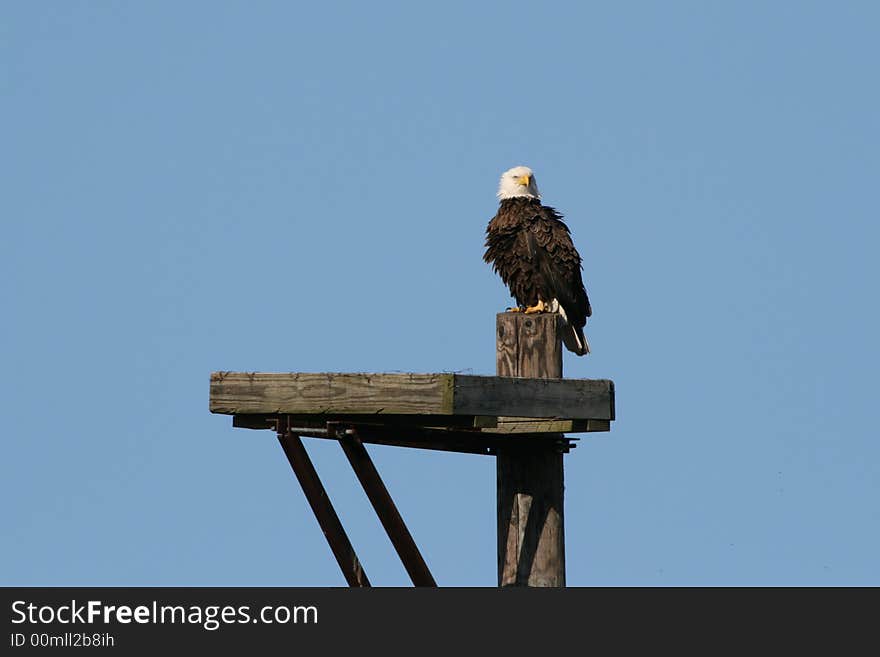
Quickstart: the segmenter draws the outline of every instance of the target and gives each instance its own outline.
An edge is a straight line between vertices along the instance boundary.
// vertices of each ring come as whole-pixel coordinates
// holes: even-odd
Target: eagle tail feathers
[[[576,327],[568,323],[562,333],[562,339],[563,343],[568,350],[580,356],[590,353],[590,347],[582,328]]]
[[[549,308],[550,312],[555,312],[560,315],[565,325],[562,331],[562,339],[563,343],[568,350],[580,356],[590,353],[590,347],[581,327],[577,327],[571,324],[563,307],[555,297],[550,303]]]

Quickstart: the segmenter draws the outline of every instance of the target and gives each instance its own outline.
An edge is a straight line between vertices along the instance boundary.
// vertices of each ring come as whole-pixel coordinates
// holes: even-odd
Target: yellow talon
[[[524,312],[527,314],[539,313],[547,311],[547,307],[541,299],[535,306],[527,307]]]
[[[513,307],[512,308],[508,308],[507,307],[506,312],[521,312],[521,308],[519,307]]]

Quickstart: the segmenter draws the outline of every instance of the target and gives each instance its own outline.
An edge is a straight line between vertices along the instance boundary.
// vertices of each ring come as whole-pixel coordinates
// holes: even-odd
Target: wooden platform
[[[542,379],[438,373],[427,374],[391,373],[266,373],[214,372],[210,384],[210,412],[233,416],[233,426],[254,429],[274,429],[280,416],[284,416],[299,435],[334,438],[339,431],[355,428],[364,442],[453,451],[490,454],[501,444],[530,440],[560,440],[560,433],[609,431],[614,415],[614,386],[611,380],[577,379]],[[567,438],[559,444],[566,450],[572,445]]]

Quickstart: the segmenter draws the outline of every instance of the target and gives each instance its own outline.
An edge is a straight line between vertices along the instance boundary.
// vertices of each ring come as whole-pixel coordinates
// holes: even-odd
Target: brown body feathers
[[[589,347],[583,336],[583,327],[593,312],[581,277],[581,258],[574,246],[569,231],[560,214],[553,208],[542,205],[538,198],[519,196],[502,200],[497,213],[487,226],[485,261],[492,265],[521,307],[534,306],[540,301],[549,304],[556,299],[577,339],[571,344],[565,339],[566,347],[580,355],[588,353]]]

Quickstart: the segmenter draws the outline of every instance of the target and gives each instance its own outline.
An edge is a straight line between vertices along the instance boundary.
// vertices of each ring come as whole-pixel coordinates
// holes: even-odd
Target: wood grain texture
[[[216,372],[211,375],[210,394],[210,409],[212,413],[231,414],[287,413],[392,414],[452,414],[453,374],[378,374],[356,373],[258,373]]]
[[[552,447],[533,444],[527,447],[498,447],[496,461],[498,549],[498,586],[565,587],[564,492],[563,454]],[[496,318],[496,366],[498,377],[562,378],[561,340],[558,331],[557,316],[552,314],[524,315],[517,313],[501,313]],[[606,415],[613,415],[613,402]]]
[[[509,416],[571,420],[613,420],[613,383],[607,380],[573,379],[528,379],[516,377],[479,376],[444,373],[426,374],[308,373],[260,373],[214,372],[210,384],[210,411],[221,414],[240,414],[397,415],[498,417]],[[529,361],[536,349],[518,351]]]
[[[563,454],[552,448],[531,447],[526,449],[502,448],[497,449],[498,521],[498,570],[499,586],[565,587],[565,556],[563,503],[564,489]]]
[[[498,313],[496,320],[496,373],[500,376],[508,376],[542,378],[562,378],[562,346],[559,331],[560,317],[554,313],[541,313],[526,315],[520,312]]]
[[[571,433],[604,432],[610,431],[610,420],[584,419],[579,420],[559,419],[521,418],[499,417],[495,427],[482,428],[482,433],[507,434],[538,433]]]

